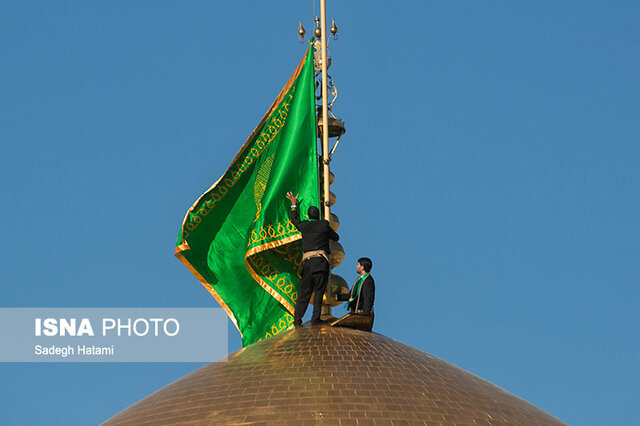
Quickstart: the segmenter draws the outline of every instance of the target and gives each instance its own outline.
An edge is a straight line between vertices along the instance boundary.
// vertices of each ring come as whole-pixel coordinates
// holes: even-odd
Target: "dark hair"
[[[363,258],[358,259],[358,263],[364,268],[365,272],[369,273],[372,267],[372,263],[371,259],[366,257],[361,257]]]
[[[308,215],[310,219],[319,219],[320,215],[319,209],[317,207],[313,206],[310,206],[308,210]]]

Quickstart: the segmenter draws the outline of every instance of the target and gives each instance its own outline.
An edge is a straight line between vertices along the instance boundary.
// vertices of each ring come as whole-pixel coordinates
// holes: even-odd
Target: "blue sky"
[[[332,162],[341,238],[347,256],[336,272],[352,283],[357,257],[371,256],[377,288],[375,331],[411,345],[469,370],[574,425],[631,424],[640,377],[639,250],[640,70],[637,1],[341,2],[328,0],[328,17],[335,16],[340,38],[329,46],[334,61],[330,72],[340,92],[334,110],[348,128]],[[0,173],[3,183],[0,217],[5,242],[0,259],[0,305],[4,307],[211,307],[217,304],[172,253],[184,211],[223,172],[273,100],[305,51],[296,38],[298,18],[312,31],[315,3],[310,2],[73,2],[5,2],[0,7]],[[199,366],[194,364],[0,364],[0,407],[7,424],[95,424]],[[229,343],[232,352],[241,346],[234,328]]]

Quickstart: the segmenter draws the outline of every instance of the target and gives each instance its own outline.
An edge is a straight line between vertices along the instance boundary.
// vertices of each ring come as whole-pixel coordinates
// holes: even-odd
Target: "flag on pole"
[[[295,71],[254,131],[242,146],[228,169],[193,205],[186,213],[177,242],[175,254],[222,306],[241,333],[244,346],[279,333],[291,326],[299,284],[297,271],[301,261],[301,236],[288,217],[289,203],[285,197],[287,190],[299,195],[303,214],[311,204],[319,207],[318,161],[315,110],[313,58],[312,49],[308,49]]]

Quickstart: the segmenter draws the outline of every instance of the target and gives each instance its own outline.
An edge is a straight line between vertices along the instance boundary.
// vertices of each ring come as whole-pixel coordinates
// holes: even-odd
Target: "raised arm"
[[[302,222],[300,220],[298,209],[298,199],[299,195],[293,195],[292,192],[287,192],[286,196],[291,203],[291,208],[289,212],[289,216],[291,221],[298,230],[302,232],[301,226]]]

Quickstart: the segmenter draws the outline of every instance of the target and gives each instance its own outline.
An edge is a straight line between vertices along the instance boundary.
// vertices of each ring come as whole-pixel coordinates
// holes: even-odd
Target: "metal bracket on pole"
[[[342,136],[343,135],[340,135],[333,146],[329,153],[329,161],[330,161],[336,148],[337,148],[338,143],[339,143]]]

